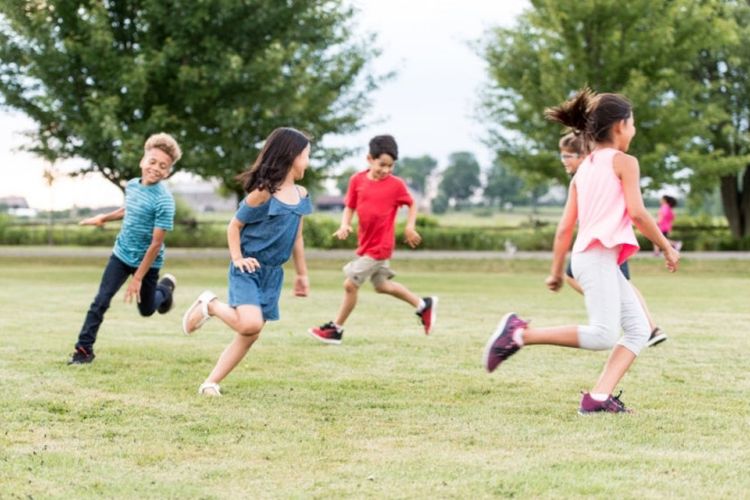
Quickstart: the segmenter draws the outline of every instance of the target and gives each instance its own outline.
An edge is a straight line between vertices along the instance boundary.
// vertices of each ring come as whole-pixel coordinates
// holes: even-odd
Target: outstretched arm
[[[101,214],[91,217],[84,219],[78,223],[81,225],[94,225],[99,227],[103,226],[106,222],[116,220],[120,220],[124,217],[126,208],[122,207],[106,214]]]
[[[662,234],[653,218],[646,209],[643,202],[640,186],[640,173],[637,158],[624,154],[617,154],[614,159],[614,168],[615,172],[621,180],[628,214],[639,231],[663,251],[667,267],[671,273],[677,270],[680,255],[670,244],[666,237]]]

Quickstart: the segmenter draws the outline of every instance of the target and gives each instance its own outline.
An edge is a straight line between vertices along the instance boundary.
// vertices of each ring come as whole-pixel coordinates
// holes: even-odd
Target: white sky
[[[518,14],[529,5],[527,0],[351,0],[360,9],[359,24],[363,30],[377,33],[382,54],[374,65],[376,72],[397,71],[397,76],[372,95],[373,101],[372,113],[365,118],[366,122],[381,121],[354,135],[326,139],[326,144],[361,148],[358,156],[346,161],[346,165],[362,166],[366,145],[370,137],[382,133],[394,134],[399,144],[401,157],[428,154],[438,159],[440,166],[444,166],[450,153],[463,150],[473,151],[484,167],[490,163],[491,154],[482,143],[483,129],[475,115],[480,89],[486,80],[485,65],[468,44],[479,39],[488,28],[499,25],[510,25]],[[0,110],[0,196],[17,195],[26,197],[31,206],[39,209],[87,206],[118,205],[123,201],[119,189],[95,174],[82,179],[58,178],[51,190],[42,179],[45,163],[27,154],[16,152],[25,139],[19,133],[32,127],[30,120],[17,113]],[[82,161],[73,161],[56,166],[62,171],[81,165]]]

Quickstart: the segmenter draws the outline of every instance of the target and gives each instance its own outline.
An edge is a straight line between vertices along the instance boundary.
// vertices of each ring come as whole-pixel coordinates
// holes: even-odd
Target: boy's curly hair
[[[172,165],[178,162],[182,156],[182,151],[176,140],[169,134],[162,132],[149,136],[144,145],[144,152],[154,148],[161,150],[172,159]]]

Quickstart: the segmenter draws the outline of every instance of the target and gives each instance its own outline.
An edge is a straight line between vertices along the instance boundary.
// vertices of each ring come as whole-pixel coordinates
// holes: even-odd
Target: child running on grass
[[[660,206],[657,217],[657,224],[660,230],[674,248],[679,252],[682,246],[682,242],[677,240],[673,240],[669,238],[673,225],[675,217],[674,210],[677,204],[677,199],[669,195],[663,195],[660,201]],[[658,256],[659,252],[658,247],[654,247],[654,254]]]
[[[405,230],[405,241],[414,249],[422,240],[415,228],[417,209],[404,181],[391,173],[398,158],[398,148],[395,139],[389,135],[379,135],[370,140],[367,159],[368,169],[353,175],[349,182],[341,224],[334,236],[342,240],[346,239],[352,231],[351,221],[356,211],[359,221],[357,258],[345,265],[344,299],[334,320],[308,330],[310,335],[322,342],[330,344],[340,344],[344,332],[343,325],[357,304],[359,287],[368,279],[372,282],[377,292],[387,294],[402,300],[413,306],[426,334],[430,333],[435,326],[437,297],[419,297],[404,286],[392,280],[395,274],[388,266],[395,244],[395,222],[398,208],[406,204],[409,208]]]
[[[311,213],[311,202],[306,190],[294,182],[302,179],[309,162],[310,141],[303,133],[291,128],[278,128],[270,134],[253,166],[238,177],[248,195],[242,202],[227,228],[227,239],[231,261],[229,265],[228,278],[229,297],[227,303],[220,302],[212,291],[204,291],[183,315],[183,332],[189,336],[215,315],[235,332],[234,338],[220,356],[214,368],[198,389],[199,394],[210,396],[221,396],[220,383],[239,363],[259,336],[267,320],[279,320],[278,301],[283,282],[283,265],[293,256],[297,276],[294,287],[295,296],[307,296],[309,289],[302,233],[302,217]]]
[[[551,271],[546,283],[550,290],[557,291],[562,287],[565,256],[570,246],[575,225],[578,220],[578,233],[573,247],[572,268],[574,276],[583,289],[589,320],[589,325],[571,325],[546,328],[530,328],[527,322],[514,313],[506,314],[486,344],[483,359],[486,370],[492,372],[503,362],[524,346],[539,344],[554,345],[596,350],[612,350],[602,373],[590,392],[584,392],[579,409],[580,414],[629,411],[613,391],[648,340],[650,331],[646,315],[632,287],[617,267],[639,249],[632,226],[633,222],[643,234],[663,250],[667,268],[672,272],[677,270],[679,253],[673,249],[643,205],[639,181],[639,166],[636,157],[625,154],[636,131],[631,105],[623,96],[616,94],[596,94],[588,89],[582,89],[570,100],[557,107],[546,110],[546,117],[572,129],[594,144],[593,150],[582,163],[570,184],[568,198],[556,233]],[[621,325],[625,333],[618,342]]]
[[[172,308],[176,280],[173,275],[167,274],[159,281],[159,271],[164,262],[164,241],[166,232],[172,230],[175,207],[173,197],[162,181],[168,177],[172,167],[181,157],[182,153],[178,144],[172,136],[162,133],[150,136],[145,143],[143,156],[140,162],[142,176],[131,180],[126,184],[124,206],[112,212],[84,219],[79,224],[101,226],[110,221],[123,219],[122,227],[116,239],[112,253],[103,274],[98,292],[89,308],[75,347],[75,352],[69,357],[68,365],[90,364],[95,358],[93,347],[100,327],[113,297],[131,275],[131,279],[125,293],[125,302],[131,302],[135,298],[141,316],[150,316],[156,311],[163,315]]]
[[[559,140],[560,157],[566,172],[572,179],[578,168],[588,154],[589,150],[583,134],[568,133]],[[658,344],[668,339],[662,329],[655,325],[644,298],[640,292],[630,280],[630,275],[628,261],[623,261],[620,266],[620,270],[630,283],[643,309],[648,321],[651,332],[649,339],[646,345],[650,347]],[[580,285],[573,276],[570,260],[568,262],[565,274],[566,281],[574,290],[583,295],[583,291]]]

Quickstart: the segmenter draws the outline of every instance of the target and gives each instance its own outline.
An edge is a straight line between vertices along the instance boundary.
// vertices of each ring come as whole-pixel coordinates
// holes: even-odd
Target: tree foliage
[[[694,169],[693,187],[716,186],[717,175],[735,175],[747,162],[737,144],[747,140],[747,102],[741,103],[742,88],[747,96],[748,22],[740,14],[748,9],[747,1],[715,0],[633,0],[626,2],[614,0],[532,0],[532,7],[523,13],[514,27],[494,29],[484,38],[481,51],[489,64],[490,83],[483,97],[483,115],[494,125],[488,139],[504,163],[523,176],[564,180],[564,174],[555,157],[561,129],[543,119],[543,108],[560,103],[586,83],[599,92],[622,92],[633,102],[638,131],[630,152],[639,158],[643,177],[652,189],[670,182],[688,166]],[[727,133],[727,121],[734,132]]]
[[[144,140],[152,132],[163,131],[174,134],[186,153],[176,169],[221,179],[230,190],[239,190],[233,178],[253,160],[264,137],[276,126],[294,126],[319,139],[328,134],[355,131],[368,104],[367,95],[381,80],[368,72],[369,63],[377,53],[371,39],[354,36],[354,11],[342,0],[212,0],[5,0],[0,3],[0,93],[4,105],[24,112],[37,123],[29,150],[50,160],[80,157],[90,162],[81,172],[97,171],[117,185],[136,174]],[[330,150],[323,155],[330,159],[345,152]]]
[[[397,175],[404,179],[411,189],[421,194],[425,194],[427,186],[427,181],[430,175],[437,166],[437,160],[427,154],[419,157],[405,157],[398,160],[397,167]]]
[[[487,175],[487,181],[484,190],[484,196],[491,204],[495,203],[502,204],[508,203],[515,204],[524,200],[526,194],[524,182],[521,178],[506,168],[500,160],[496,159]]]
[[[448,164],[443,174],[442,179],[439,185],[439,191],[444,197],[455,202],[459,205],[468,201],[470,197],[474,194],[475,190],[481,186],[480,175],[480,166],[473,154],[469,152],[454,152],[449,157]]]

